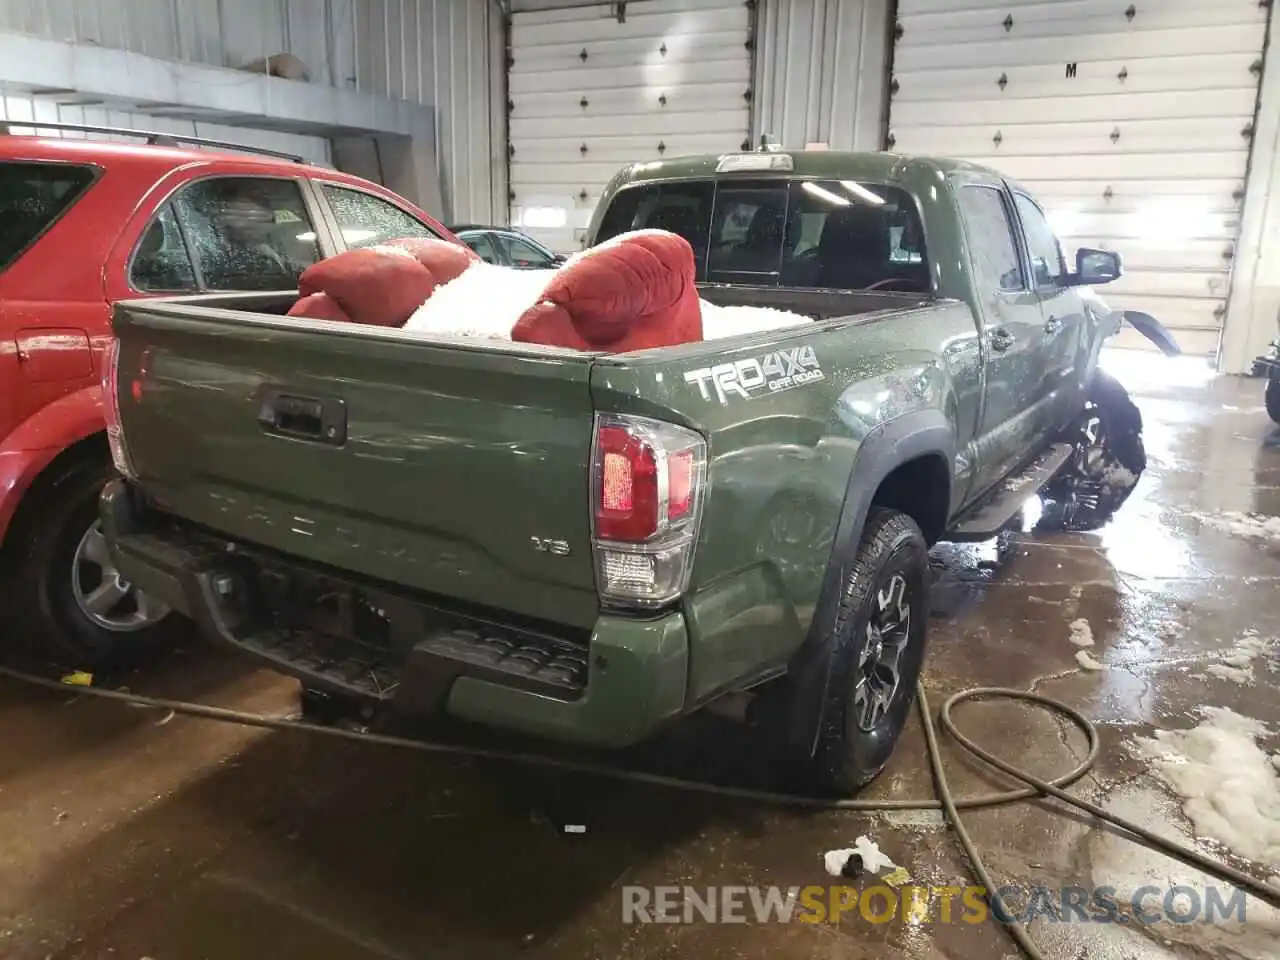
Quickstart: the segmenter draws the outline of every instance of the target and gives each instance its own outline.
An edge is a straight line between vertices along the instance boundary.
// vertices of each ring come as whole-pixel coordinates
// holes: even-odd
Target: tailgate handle
[[[264,432],[289,438],[338,446],[345,444],[347,429],[346,404],[342,399],[306,396],[290,392],[286,388],[266,387],[261,392],[257,419]]]

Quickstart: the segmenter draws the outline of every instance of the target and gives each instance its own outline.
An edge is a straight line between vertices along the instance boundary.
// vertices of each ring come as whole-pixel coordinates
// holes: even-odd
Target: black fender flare
[[[1124,310],[1122,314],[1123,320],[1147,338],[1166,356],[1181,356],[1181,349],[1171,332],[1155,318],[1149,314],[1140,311]]]
[[[787,674],[791,695],[801,694],[799,702],[793,702],[788,713],[787,741],[795,747],[803,747],[813,754],[829,699],[832,629],[840,599],[843,566],[856,550],[877,488],[897,467],[923,456],[939,456],[954,470],[956,443],[954,428],[942,410],[930,409],[905,414],[877,426],[861,443],[854,460],[823,581],[807,637],[789,663]],[[819,696],[803,696],[804,691],[821,691]]]

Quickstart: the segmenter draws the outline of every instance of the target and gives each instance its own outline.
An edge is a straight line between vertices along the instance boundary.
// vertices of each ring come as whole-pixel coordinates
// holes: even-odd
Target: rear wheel
[[[1265,394],[1265,403],[1267,412],[1270,417],[1275,423],[1280,424],[1280,378],[1272,378],[1268,382]]]
[[[824,642],[826,669],[805,672],[788,693],[790,713],[819,718],[815,735],[793,753],[804,787],[847,795],[875,779],[887,762],[909,715],[923,663],[926,642],[930,581],[927,542],[913,518],[893,510],[872,509],[858,547],[841,572],[841,595],[835,620]]]
[[[181,621],[164,606],[124,579],[110,556],[98,516],[98,498],[104,483],[114,475],[110,465],[93,458],[77,463],[45,489],[34,494],[40,498],[23,519],[16,536],[15,581],[18,589],[10,601],[33,653],[52,653],[76,666],[91,669],[134,663],[141,655],[174,638]]]
[[[1123,386],[1111,376],[1098,371],[1090,388],[1084,408],[1071,433],[1075,449],[1061,472],[1049,483],[1044,492],[1045,503],[1039,529],[1095,530],[1105,525],[1135,489],[1147,463],[1143,441],[1141,413]]]

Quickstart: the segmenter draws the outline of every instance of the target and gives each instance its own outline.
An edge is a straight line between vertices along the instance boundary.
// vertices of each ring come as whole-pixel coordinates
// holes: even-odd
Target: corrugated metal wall
[[[836,150],[880,150],[885,116],[891,0],[760,0],[757,48],[757,74],[753,134],[769,134],[788,148],[800,148],[809,143],[823,143]]]
[[[138,114],[87,105],[63,103],[45,96],[35,97],[13,94],[0,94],[0,121],[10,121],[17,132],[24,132],[20,125],[23,120],[117,127],[197,136],[222,140],[295,154],[317,164],[330,165],[330,143],[327,139],[281,132]],[[105,136],[67,132],[65,136],[84,136],[90,139],[118,139]]]
[[[452,215],[459,219],[487,219],[506,208],[504,145],[494,143],[491,100],[501,97],[501,72],[494,83],[494,64],[501,65],[503,49],[501,21],[493,0],[0,0],[0,30],[123,49],[156,57],[241,69],[274,53],[290,53],[303,61],[312,82],[431,105],[436,108],[435,149]],[[257,134],[236,132],[236,137],[317,157],[316,144],[301,150],[296,140],[264,143]],[[20,119],[23,109],[49,110],[24,98],[15,100]],[[218,137],[226,132],[200,123],[201,133]],[[117,116],[113,123],[133,122]],[[158,125],[148,116],[146,126]]]
[[[494,0],[327,0],[340,24],[347,15],[353,18],[353,29],[343,36],[356,38],[350,75],[339,70],[339,78],[363,92],[432,104],[436,110],[436,151],[446,201],[454,221],[506,221],[505,152],[505,124],[494,127],[493,118],[506,116],[501,107],[505,48],[501,16]],[[307,0],[275,0],[296,8]]]

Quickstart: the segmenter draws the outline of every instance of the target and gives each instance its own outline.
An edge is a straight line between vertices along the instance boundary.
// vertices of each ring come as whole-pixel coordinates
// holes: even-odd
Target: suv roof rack
[[[141,138],[145,139],[147,144],[172,147],[187,144],[215,147],[267,156],[299,163],[309,162],[304,157],[277,150],[188,135],[105,126],[9,119],[0,122],[0,134],[8,134],[10,127],[59,130]]]

